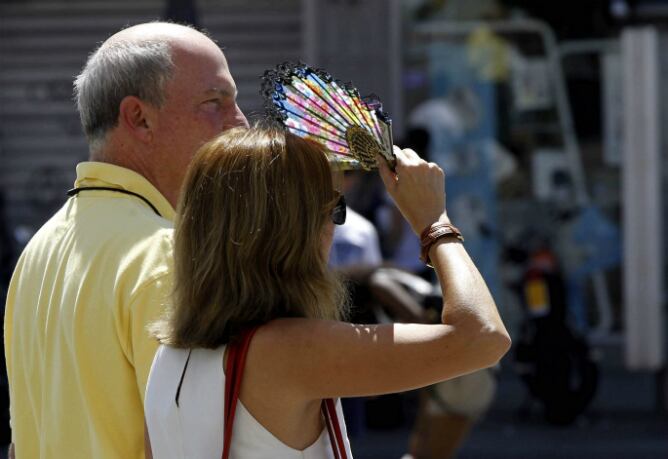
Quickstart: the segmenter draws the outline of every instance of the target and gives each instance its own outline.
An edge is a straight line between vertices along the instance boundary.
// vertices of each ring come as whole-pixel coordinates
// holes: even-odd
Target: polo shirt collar
[[[97,162],[81,162],[76,167],[77,177],[74,185],[75,188],[82,187],[100,186],[116,188],[127,190],[141,195],[155,206],[163,218],[173,221],[175,217],[175,210],[163,195],[144,177],[140,174],[136,172],[126,168],[107,163]]]

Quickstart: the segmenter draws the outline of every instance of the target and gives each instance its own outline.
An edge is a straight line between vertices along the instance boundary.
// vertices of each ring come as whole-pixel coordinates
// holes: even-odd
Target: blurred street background
[[[72,98],[72,82],[97,44],[125,26],[153,20],[169,20],[204,27],[223,48],[239,91],[239,105],[251,120],[263,118],[259,76],[282,62],[300,60],[379,97],[393,121],[394,143],[412,149],[445,169],[448,213],[467,239],[465,245],[492,290],[513,339],[513,348],[497,368],[407,394],[346,401],[346,414],[355,457],[363,459],[425,458],[668,459],[668,378],[666,359],[666,218],[668,214],[668,0],[583,0],[576,2],[507,0],[0,0],[0,305],[17,258],[27,241],[62,203],[75,178],[75,165],[88,157],[87,147]],[[344,189],[349,207],[365,222],[336,236],[332,264],[355,285],[355,322],[434,320],[442,305],[431,274],[418,260],[419,243],[382,189],[375,174],[347,174]],[[0,445],[9,443],[6,378],[0,377]],[[361,266],[374,274],[356,279],[352,273]]]
[[[525,410],[526,392],[524,387],[511,372],[503,373],[500,379],[496,398],[485,419],[476,425],[455,457],[462,459],[578,459],[582,458],[601,459],[615,458],[626,459],[660,459],[668,456],[668,440],[666,414],[657,412],[655,404],[655,382],[651,377],[634,375],[615,365],[604,367],[605,377],[595,399],[585,414],[571,425],[558,427],[547,424],[537,411],[529,412]],[[408,443],[411,424],[408,420],[400,427],[384,430],[371,430],[362,436],[353,438],[353,451],[357,459],[400,458]]]

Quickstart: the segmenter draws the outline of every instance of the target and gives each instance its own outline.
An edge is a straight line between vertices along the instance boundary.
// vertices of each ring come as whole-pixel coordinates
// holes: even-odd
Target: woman
[[[250,326],[261,325],[250,344],[235,421],[231,458],[330,458],[330,448],[320,409],[322,399],[383,394],[417,388],[493,365],[507,352],[510,340],[486,286],[458,239],[450,235],[436,239],[426,253],[437,274],[443,290],[444,305],[441,325],[406,324],[363,326],[337,321],[343,315],[341,285],[326,268],[335,222],[341,223],[341,209],[346,206],[333,186],[332,174],[324,152],[318,145],[281,131],[257,128],[230,130],[201,148],[191,164],[180,200],[175,236],[175,265],[176,287],[173,308],[155,330],[163,344],[155,357],[147,389],[145,405],[148,434],[155,458],[219,458],[223,444],[222,436],[225,345]],[[397,150],[396,175],[380,160],[380,177],[417,235],[436,222],[449,222],[445,206],[443,171],[436,165],[422,161],[412,150]]]

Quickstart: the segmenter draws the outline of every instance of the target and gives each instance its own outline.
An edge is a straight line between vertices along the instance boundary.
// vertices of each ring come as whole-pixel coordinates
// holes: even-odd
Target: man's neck
[[[174,192],[173,187],[169,183],[168,178],[159,173],[159,168],[146,159],[152,155],[142,153],[121,148],[106,148],[91,153],[89,157],[91,161],[103,162],[126,168],[135,172],[141,175],[145,178],[161,193],[175,209],[178,196],[178,191]]]

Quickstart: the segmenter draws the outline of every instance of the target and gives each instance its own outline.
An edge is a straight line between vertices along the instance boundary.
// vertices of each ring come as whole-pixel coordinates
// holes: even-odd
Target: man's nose
[[[249,128],[249,124],[247,119],[243,112],[241,110],[238,105],[235,105],[234,123],[234,127],[242,127]]]

